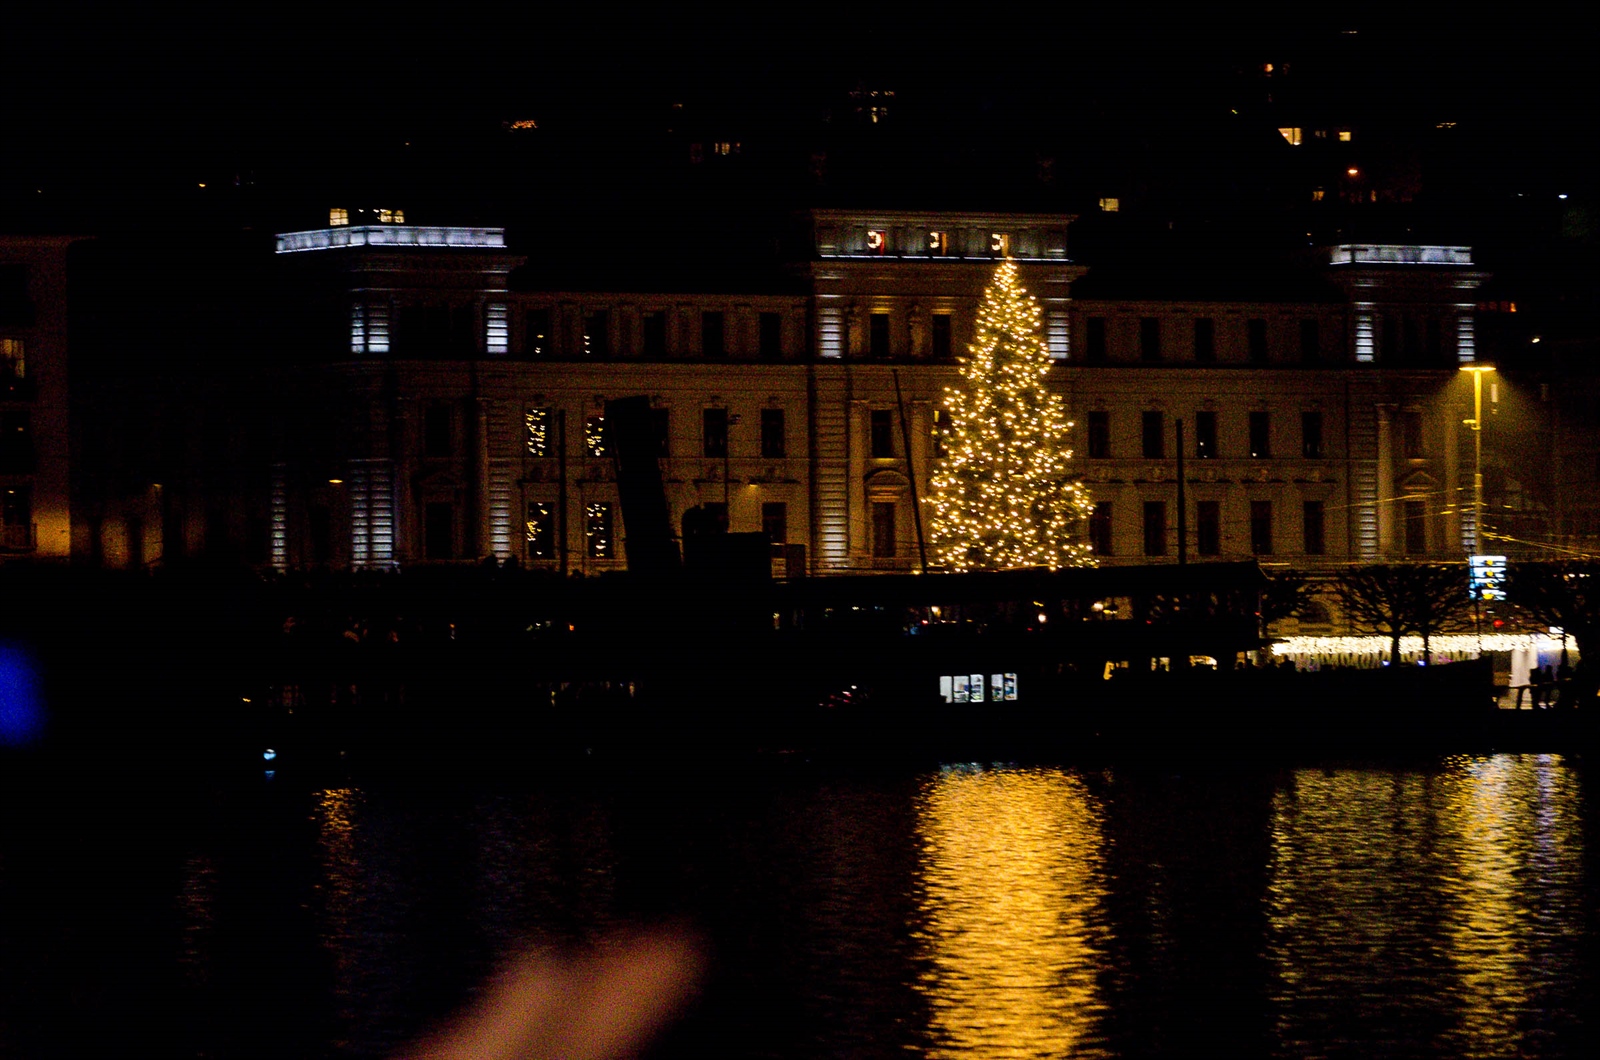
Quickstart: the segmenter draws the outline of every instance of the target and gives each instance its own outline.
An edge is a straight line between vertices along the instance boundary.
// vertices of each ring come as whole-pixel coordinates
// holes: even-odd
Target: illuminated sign
[[[929,231],[928,236],[928,249],[931,254],[938,255],[946,255],[949,250],[948,233],[939,231]]]
[[[995,232],[991,234],[990,251],[1003,256],[1010,256],[1010,238],[1008,233]]]
[[[1471,598],[1475,600],[1495,601],[1506,599],[1507,569],[1507,558],[1502,555],[1474,555],[1469,558],[1469,589]]]
[[[867,230],[867,245],[870,252],[880,254],[885,252],[887,241],[886,231],[881,230]]]
[[[1013,701],[1018,700],[1018,684],[1017,673],[943,675],[939,677],[939,691],[944,703],[971,703]]]

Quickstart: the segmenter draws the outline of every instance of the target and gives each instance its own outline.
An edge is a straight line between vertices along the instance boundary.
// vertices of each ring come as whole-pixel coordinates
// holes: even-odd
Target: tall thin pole
[[[1184,457],[1184,432],[1182,419],[1178,417],[1175,421],[1176,437],[1177,492],[1177,506],[1178,566],[1185,566],[1187,562],[1187,528]]]
[[[566,427],[566,409],[558,409],[556,415],[556,449],[558,456],[558,550],[560,575],[564,581],[569,573],[568,540],[568,461]]]
[[[1474,383],[1474,415],[1472,424],[1475,460],[1474,470],[1474,545],[1477,553],[1483,554],[1485,549],[1483,526],[1483,486],[1481,430],[1482,382],[1483,370],[1476,370],[1472,372]]]

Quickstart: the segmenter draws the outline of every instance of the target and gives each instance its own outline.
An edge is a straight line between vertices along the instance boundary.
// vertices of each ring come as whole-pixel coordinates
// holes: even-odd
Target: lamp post
[[[1462,371],[1471,373],[1473,380],[1474,402],[1474,415],[1468,422],[1473,433],[1474,447],[1473,520],[1474,537],[1473,546],[1476,553],[1482,554],[1484,549],[1483,514],[1483,491],[1481,421],[1482,417],[1482,380],[1484,374],[1495,370],[1493,365],[1476,363],[1460,366]]]

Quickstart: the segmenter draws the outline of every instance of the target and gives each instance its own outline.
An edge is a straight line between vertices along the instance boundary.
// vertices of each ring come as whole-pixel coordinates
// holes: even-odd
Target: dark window
[[[1402,451],[1404,457],[1413,459],[1422,458],[1425,454],[1423,423],[1422,412],[1414,410],[1401,412],[1400,419]]]
[[[728,532],[729,526],[727,505],[722,502],[704,502],[701,507],[705,515],[705,524],[715,533],[724,534]]]
[[[1404,541],[1406,555],[1426,555],[1428,545],[1427,520],[1425,502],[1418,500],[1406,500],[1403,505],[1404,519]]]
[[[933,414],[931,432],[934,456],[941,459],[947,456],[948,452],[946,435],[950,426],[949,414],[944,409],[936,409]],[[1599,471],[1596,477],[1600,477]]]
[[[1319,322],[1314,319],[1302,319],[1299,326],[1301,360],[1306,363],[1316,363],[1320,358],[1320,335]]]
[[[1093,316],[1086,319],[1086,360],[1091,363],[1104,363],[1107,359],[1107,342],[1106,321],[1105,317]]]
[[[1163,556],[1167,554],[1167,536],[1166,505],[1165,501],[1148,501],[1143,503],[1143,551],[1146,556]]]
[[[1195,361],[1201,363],[1212,363],[1216,360],[1215,345],[1215,327],[1213,318],[1194,318],[1194,329],[1193,352]]]
[[[612,515],[612,506],[608,503],[591,503],[586,506],[585,515],[586,554],[589,558],[600,559],[614,558],[614,545]]]
[[[0,412],[0,473],[25,474],[33,470],[33,449],[28,411],[19,410]]]
[[[455,452],[452,410],[449,405],[439,404],[431,404],[424,408],[424,456],[432,458],[451,457]]]
[[[710,458],[721,458],[728,455],[728,429],[729,421],[727,408],[707,408],[703,410],[702,423],[703,456]]]
[[[426,558],[430,560],[449,560],[455,558],[454,524],[455,520],[454,504],[447,502],[428,502],[425,507],[424,532]]]
[[[1141,428],[1142,456],[1148,459],[1160,459],[1164,457],[1164,417],[1160,411],[1144,411],[1141,415]]]
[[[1427,356],[1430,364],[1438,364],[1444,361],[1443,336],[1443,330],[1440,320],[1436,318],[1431,318],[1426,321],[1427,337]]]
[[[1305,459],[1323,459],[1323,420],[1321,411],[1303,411],[1301,415],[1302,437],[1302,454]]]
[[[763,408],[760,415],[760,435],[761,457],[771,459],[785,458],[786,452],[785,419],[784,410],[780,408]]]
[[[26,266],[19,263],[0,264],[0,326],[26,327],[34,323],[33,309],[28,297],[28,279]]]
[[[556,558],[555,505],[549,502],[535,502],[529,501],[526,508],[525,536],[527,557],[531,560],[547,560]]]
[[[890,354],[890,318],[888,313],[871,313],[869,319],[869,355],[875,358],[887,358]]]
[[[932,315],[931,340],[931,353],[934,358],[947,359],[952,356],[953,349],[952,342],[952,316],[948,313],[936,313]]]
[[[651,407],[650,416],[657,458],[670,458],[670,409],[663,407]]]
[[[1107,411],[1096,410],[1088,413],[1088,457],[1094,459],[1105,459],[1110,457],[1111,453],[1109,415]]]
[[[1407,363],[1414,364],[1419,363],[1422,358],[1422,344],[1417,320],[1413,317],[1408,316],[1404,318],[1403,327],[1405,346],[1405,358]]]
[[[1250,411],[1248,421],[1250,457],[1260,459],[1271,458],[1270,415],[1267,411]]]
[[[893,419],[892,410],[876,409],[870,412],[870,455],[875,458],[892,458],[895,454],[893,439]]]
[[[1403,361],[1400,348],[1399,337],[1400,330],[1398,321],[1393,315],[1384,315],[1381,319],[1379,359],[1393,363],[1399,363]]]
[[[719,358],[725,355],[725,343],[724,339],[725,321],[724,314],[719,311],[707,311],[702,313],[702,355],[708,358]]]
[[[782,319],[780,314],[775,312],[762,312],[759,316],[759,353],[764,360],[780,360],[782,355]]]
[[[787,542],[787,506],[785,502],[763,502],[761,507],[762,529],[771,544],[781,546]]]
[[[1211,459],[1217,457],[1217,420],[1215,411],[1196,411],[1195,422],[1195,456],[1200,459]]]
[[[553,355],[554,351],[551,328],[551,314],[549,308],[529,309],[526,318],[525,350],[528,357],[538,358]]]
[[[664,357],[667,351],[667,319],[664,311],[651,311],[643,313],[642,326],[643,354],[648,357]]]
[[[1248,319],[1247,324],[1247,345],[1248,357],[1251,362],[1259,364],[1266,363],[1268,359],[1267,322],[1263,319]]]
[[[1162,359],[1160,319],[1152,317],[1140,318],[1140,352],[1141,360],[1147,362],[1156,362]]]
[[[1272,507],[1271,501],[1250,501],[1250,528],[1252,552],[1257,555],[1269,555],[1273,554]]]
[[[892,502],[872,502],[873,537],[872,544],[872,554],[874,558],[893,558],[896,554],[896,503]]]
[[[1199,501],[1196,507],[1196,545],[1198,556],[1216,556],[1221,554],[1221,535],[1220,502],[1214,501]]]
[[[1305,555],[1323,555],[1325,551],[1325,531],[1324,504],[1320,501],[1304,501],[1303,506],[1303,542]]]
[[[602,359],[611,357],[610,326],[609,313],[605,310],[596,310],[584,313],[584,355],[591,358]]]
[[[1095,503],[1090,517],[1089,532],[1091,548],[1097,556],[1114,556],[1112,525],[1113,502],[1101,501]]]
[[[312,566],[323,567],[331,564],[333,557],[333,540],[331,510],[327,505],[319,504],[310,507],[308,513],[308,541],[310,552],[309,560]]]

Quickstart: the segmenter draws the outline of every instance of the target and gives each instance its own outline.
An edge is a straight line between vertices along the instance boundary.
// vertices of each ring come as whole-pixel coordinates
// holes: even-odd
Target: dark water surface
[[[1584,764],[1552,755],[1448,759],[1422,766],[1189,772],[959,766],[917,775],[867,776],[660,764],[643,773],[597,770],[512,780],[409,777],[327,787],[283,776],[218,788],[146,779],[10,780],[0,843],[0,1056],[382,1056],[460,1003],[511,947],[581,942],[633,924],[679,919],[697,925],[711,948],[711,975],[700,1002],[657,1048],[658,1055],[691,1057],[1562,1056],[1589,1053],[1597,1020],[1596,810]]]

